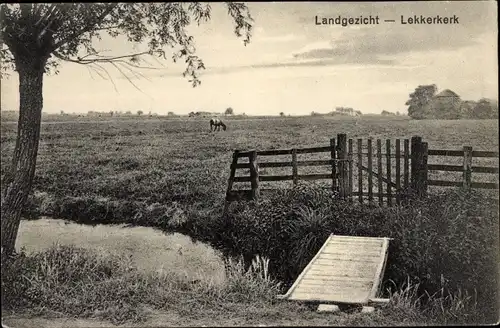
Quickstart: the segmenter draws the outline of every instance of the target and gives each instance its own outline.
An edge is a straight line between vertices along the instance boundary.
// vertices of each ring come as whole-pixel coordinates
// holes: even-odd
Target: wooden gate
[[[392,205],[393,199],[400,200],[397,196],[400,190],[409,186],[410,164],[409,140],[396,140],[393,148],[390,140],[385,140],[385,152],[382,152],[382,140],[376,140],[377,152],[373,148],[373,139],[368,139],[365,145],[362,139],[357,139],[355,152],[353,139],[347,139],[346,134],[338,134],[336,139],[332,138],[329,146],[319,147],[283,149],[256,151],[235,151],[230,169],[230,174],[226,196],[228,202],[239,199],[257,199],[260,193],[273,190],[260,187],[260,182],[283,181],[292,181],[294,186],[301,180],[331,180],[328,188],[337,193],[339,198],[352,200],[357,197],[359,202],[367,201],[372,202],[378,201],[381,206],[385,198],[388,205]],[[290,167],[292,171],[287,174],[273,175],[261,175],[262,168]],[[326,153],[327,159],[314,159],[298,160],[298,155],[305,154],[316,154],[318,153]],[[325,172],[299,174],[299,168],[304,169],[309,167],[321,167]],[[234,183],[250,182],[250,189],[237,190],[233,189]],[[271,157],[286,155],[292,157],[287,161],[267,161]],[[241,169],[248,169],[248,176],[236,176],[236,172]]]
[[[400,202],[400,195],[401,191],[410,187],[410,172],[416,173],[417,169],[410,170],[410,163],[412,156],[410,152],[410,139],[404,139],[388,140],[357,139],[355,143],[353,139],[349,139],[347,143],[348,147],[347,155],[349,159],[349,167],[347,171],[347,179],[343,179],[347,190],[347,197],[352,201],[355,197],[360,204],[365,202],[391,205]],[[412,160],[411,162],[415,163],[418,161]]]

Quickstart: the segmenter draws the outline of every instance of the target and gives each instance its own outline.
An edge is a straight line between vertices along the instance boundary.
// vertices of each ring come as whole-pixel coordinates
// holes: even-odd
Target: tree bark
[[[2,259],[15,251],[15,244],[18,232],[22,211],[32,187],[36,164],[41,124],[41,116],[43,104],[43,97],[42,93],[44,68],[47,58],[26,58],[16,60],[16,66],[19,77],[19,86],[20,104],[18,126],[18,133],[11,167],[6,176],[1,197],[1,245]]]

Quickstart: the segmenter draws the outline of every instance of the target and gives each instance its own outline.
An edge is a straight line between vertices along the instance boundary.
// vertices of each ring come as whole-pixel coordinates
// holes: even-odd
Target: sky
[[[195,88],[182,75],[183,63],[174,64],[171,60],[149,61],[155,69],[139,70],[144,78],[131,78],[138,90],[111,65],[106,66],[113,81],[103,79],[85,66],[67,62],[61,63],[59,75],[46,76],[44,82],[44,112],[85,113],[89,111],[136,111],[185,114],[194,111],[223,112],[230,106],[235,112],[250,115],[277,115],[281,112],[293,115],[307,115],[313,111],[323,113],[333,111],[337,106],[351,107],[366,114],[387,111],[406,113],[408,96],[420,85],[436,84],[439,90],[450,89],[460,95],[463,100],[478,100],[483,97],[498,99],[497,33],[497,3],[493,1],[446,1],[416,2],[330,2],[269,2],[247,3],[255,23],[250,45],[244,46],[243,39],[235,36],[232,20],[223,3],[211,3],[212,17],[209,23],[190,26],[189,33],[194,36],[197,55],[203,59],[206,69],[200,73],[201,85]],[[15,110],[19,107],[18,78],[15,72],[10,78],[1,80],[1,110]],[[101,41],[95,41],[96,48],[114,54],[128,54],[145,46],[139,45],[133,46],[120,37],[115,39],[105,36]],[[357,17],[379,17],[379,25],[316,25],[316,18]],[[415,16],[458,17],[458,25],[407,24]]]

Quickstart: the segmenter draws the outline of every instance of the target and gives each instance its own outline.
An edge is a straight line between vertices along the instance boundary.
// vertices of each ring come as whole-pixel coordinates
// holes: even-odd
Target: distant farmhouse
[[[462,102],[458,94],[448,89],[445,89],[433,97],[430,102],[428,110],[431,112],[433,117],[437,119],[457,119],[461,117],[461,104]]]
[[[434,98],[438,100],[442,100],[454,102],[460,101],[460,96],[456,93],[451,90],[447,89],[444,90],[434,96]]]
[[[459,95],[450,89],[446,89],[433,96],[428,104],[424,108],[425,118],[444,119],[459,119],[463,118],[482,119],[498,117],[498,105],[497,101],[484,98],[478,101],[469,101],[471,100],[462,101]]]

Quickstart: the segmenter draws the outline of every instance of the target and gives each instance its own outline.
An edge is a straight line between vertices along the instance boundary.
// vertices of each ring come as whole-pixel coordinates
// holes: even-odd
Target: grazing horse
[[[220,129],[221,125],[224,131],[226,130],[226,126],[220,119],[216,118],[212,118],[210,121],[210,129],[212,132],[212,126],[213,128],[214,126],[213,131],[220,131]]]

